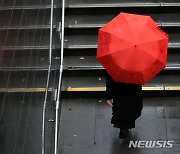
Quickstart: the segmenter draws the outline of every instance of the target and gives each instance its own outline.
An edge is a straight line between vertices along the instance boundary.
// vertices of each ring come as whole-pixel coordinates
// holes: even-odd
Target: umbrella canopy
[[[109,22],[106,25],[99,29],[98,36],[98,46],[96,58],[102,65],[116,82],[121,82],[139,84],[145,84],[162,70],[163,70],[166,65],[167,56],[168,40],[168,35],[160,29],[150,16],[137,15],[133,14],[121,13]]]

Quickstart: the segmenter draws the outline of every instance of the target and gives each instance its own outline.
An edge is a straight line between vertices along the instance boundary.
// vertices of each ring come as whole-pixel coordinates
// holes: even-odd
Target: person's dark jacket
[[[116,122],[120,123],[123,121],[130,121],[134,120],[134,121],[141,115],[141,111],[143,106],[142,99],[142,85],[126,83],[116,82],[114,82],[110,75],[107,72],[106,74],[106,99],[108,100],[113,99],[113,108],[112,106],[113,114],[112,121],[111,121],[114,125]]]

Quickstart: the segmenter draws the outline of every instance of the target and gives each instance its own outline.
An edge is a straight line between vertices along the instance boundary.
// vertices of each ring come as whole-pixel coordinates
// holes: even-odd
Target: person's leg
[[[129,119],[123,119],[121,125],[120,129],[119,138],[122,139],[126,138],[129,134],[129,129],[136,127],[135,126],[135,120]]]
[[[129,133],[129,130],[126,128],[120,128],[119,138],[122,139],[126,138]]]

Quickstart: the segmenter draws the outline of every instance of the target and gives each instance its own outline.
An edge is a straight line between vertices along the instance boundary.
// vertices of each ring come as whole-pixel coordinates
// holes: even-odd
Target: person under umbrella
[[[163,31],[157,25],[150,16],[141,15],[125,13],[122,12],[101,28],[99,29],[98,34],[98,45],[96,58],[101,64],[105,69],[108,72],[106,76],[106,88],[107,86],[106,95],[108,104],[112,107],[113,114],[111,122],[116,127],[121,129],[119,136],[120,138],[124,138],[127,132],[127,130],[135,127],[135,120],[141,115],[141,111],[143,106],[141,92],[142,94],[142,85],[146,84],[150,80],[166,67],[167,58],[168,40],[168,35]]]
[[[143,106],[142,95],[142,86],[137,84],[131,84],[127,83],[115,82],[107,72],[106,74],[106,96],[107,102],[112,108],[112,116],[111,123],[115,125],[113,126],[120,129],[119,137],[120,139],[125,138],[126,134],[127,136],[128,130],[128,129],[135,128],[135,120],[139,117],[140,117]]]

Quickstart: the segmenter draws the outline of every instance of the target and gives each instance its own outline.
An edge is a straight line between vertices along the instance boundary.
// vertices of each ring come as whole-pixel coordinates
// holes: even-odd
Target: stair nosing
[[[27,28],[27,30],[34,29],[50,29],[50,25],[42,25],[44,26],[38,25],[34,25],[36,26],[33,25],[31,26],[0,26],[0,30],[18,30],[19,29],[24,30],[22,29],[26,30]],[[53,25],[53,28],[56,28],[56,25]]]
[[[115,7],[159,7],[160,5],[160,3],[116,3],[112,4],[106,3],[108,4],[72,4],[68,5],[68,8],[88,8],[103,7],[108,7],[106,8]]]
[[[32,6],[34,5],[31,5],[27,6],[2,6],[1,5],[0,10],[6,11],[4,10],[20,10],[24,9],[28,10],[29,8],[29,10],[40,9],[50,9],[51,7],[51,5],[36,5]],[[54,5],[54,9],[55,8],[58,6]]]

